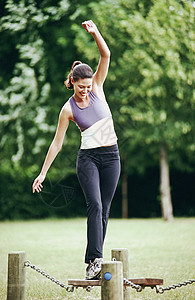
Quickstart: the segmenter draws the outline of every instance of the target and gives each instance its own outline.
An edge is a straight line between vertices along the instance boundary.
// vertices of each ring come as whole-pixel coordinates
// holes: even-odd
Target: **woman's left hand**
[[[86,30],[88,33],[95,33],[95,32],[97,29],[96,25],[94,24],[92,20],[89,20],[84,22],[83,21],[82,25]]]

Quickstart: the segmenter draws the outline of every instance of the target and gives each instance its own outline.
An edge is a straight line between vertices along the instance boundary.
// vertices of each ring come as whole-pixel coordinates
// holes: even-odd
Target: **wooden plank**
[[[72,285],[76,287],[76,286],[80,287],[95,286],[101,286],[101,280],[88,280],[82,279],[84,280],[80,279],[69,279],[68,281],[68,285]]]
[[[80,287],[95,286],[101,286],[101,280],[97,280],[73,279],[69,279],[68,281],[68,285],[72,285],[76,287]],[[141,278],[137,279],[127,279],[130,281],[134,283],[134,284],[143,285],[147,287],[147,286],[151,287],[150,286],[162,285],[163,283],[163,279],[145,278]]]
[[[150,286],[163,285],[163,279],[147,278],[141,278],[137,279],[129,279],[127,280],[131,281],[135,284],[139,285]]]

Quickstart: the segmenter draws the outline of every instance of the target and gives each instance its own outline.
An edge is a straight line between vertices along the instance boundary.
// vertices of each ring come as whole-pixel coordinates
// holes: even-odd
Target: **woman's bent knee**
[[[93,200],[89,201],[87,204],[87,207],[88,213],[95,215],[102,215],[102,206],[101,202],[95,201],[91,201]]]

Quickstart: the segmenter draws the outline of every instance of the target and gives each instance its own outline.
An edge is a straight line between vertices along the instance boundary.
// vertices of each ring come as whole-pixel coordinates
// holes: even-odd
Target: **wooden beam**
[[[127,279],[137,285],[141,285],[147,287],[152,287],[158,285],[163,285],[163,279],[146,278],[145,278],[141,278],[137,279]]]
[[[88,280],[82,279],[84,280],[80,279],[69,279],[68,281],[68,285],[72,285],[76,287],[84,287],[84,288],[88,286],[101,286],[101,280]]]
[[[75,287],[81,287],[85,288],[88,286],[101,286],[101,280],[97,280],[73,279],[69,279],[68,281],[68,285],[72,285]],[[163,285],[163,279],[145,278],[141,278],[137,279],[127,279],[130,281],[134,283],[135,284],[141,285],[147,287],[152,287],[158,285]]]

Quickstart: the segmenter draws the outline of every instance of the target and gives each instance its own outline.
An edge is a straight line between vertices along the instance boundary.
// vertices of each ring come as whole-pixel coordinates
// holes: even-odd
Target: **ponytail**
[[[69,89],[72,90],[74,87],[71,81],[71,79],[72,77],[75,82],[78,81],[80,79],[88,78],[92,78],[93,76],[93,72],[91,68],[86,64],[84,64],[80,61],[74,61],[73,65],[72,66],[71,70],[68,76],[66,81],[64,81],[65,86]]]
[[[73,77],[72,74],[73,76],[73,71],[74,67],[80,64],[82,64],[82,62],[78,61],[74,61],[72,67],[71,66],[71,71],[69,73],[66,81],[64,81],[65,86],[69,89],[71,90],[73,89],[73,85],[71,81],[71,77]]]

